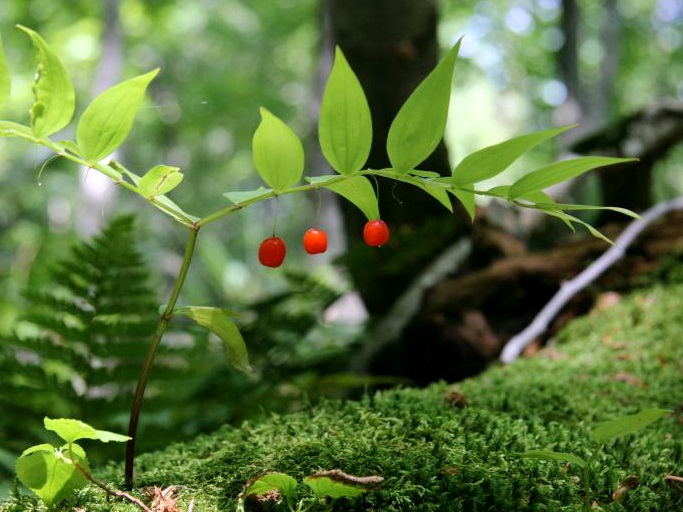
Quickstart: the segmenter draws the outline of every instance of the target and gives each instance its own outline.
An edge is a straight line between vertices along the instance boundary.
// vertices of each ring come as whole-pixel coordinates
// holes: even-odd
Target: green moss
[[[650,288],[623,299],[618,306],[571,323],[556,340],[556,345],[532,358],[491,369],[484,374],[453,386],[437,384],[425,389],[406,389],[381,392],[357,402],[327,401],[298,414],[265,417],[237,428],[226,427],[188,443],[172,445],[164,451],[140,456],[137,465],[138,487],[177,485],[183,504],[194,498],[196,511],[234,511],[236,497],[246,479],[267,471],[283,471],[299,479],[317,470],[338,468],[355,475],[379,474],[387,480],[379,490],[353,500],[338,500],[334,510],[419,510],[564,511],[581,510],[581,486],[578,469],[551,462],[521,459],[515,454],[530,449],[551,449],[586,456],[596,449],[588,433],[599,422],[647,408],[676,409],[683,401],[683,285]],[[638,433],[611,442],[596,455],[590,482],[593,498],[608,511],[669,511],[681,509],[683,500],[662,482],[663,474],[683,472],[683,429],[679,418],[668,417]],[[89,512],[136,510],[131,506],[105,500],[101,492],[87,487],[64,507],[85,506]],[[638,475],[640,486],[627,492],[623,502],[612,502],[610,495],[622,479],[631,474]],[[3,512],[39,510],[29,498],[17,498],[0,507]],[[443,395],[455,389],[464,394],[471,404],[463,409],[451,406]],[[101,470],[98,476],[120,485],[121,468],[112,466]]]

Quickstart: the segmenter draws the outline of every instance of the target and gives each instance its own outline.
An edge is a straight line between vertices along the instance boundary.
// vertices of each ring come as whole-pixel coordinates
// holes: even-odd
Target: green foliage
[[[183,178],[183,175],[178,167],[174,167],[165,165],[157,165],[151,169],[141,178],[137,184],[141,194],[146,197],[152,197],[165,194],[169,192],[179,185]]]
[[[7,66],[5,54],[1,37],[0,39],[0,108],[2,108],[6,103],[10,93],[10,78],[9,71]]]
[[[658,420],[666,416],[670,416],[674,411],[659,409],[647,409],[635,414],[615,419],[604,423],[595,428],[592,432],[592,436],[597,442],[604,443],[621,436],[628,435],[636,432]]]
[[[83,113],[78,123],[76,135],[77,146],[84,159],[89,162],[96,162],[112,153],[126,138],[132,127],[133,121],[143,99],[148,85],[158,74],[159,68],[147,73],[113,86],[96,97]]]
[[[372,145],[372,123],[370,110],[362,86],[349,65],[342,51],[337,47],[335,51],[335,60],[326,85],[321,102],[318,124],[318,133],[321,151],[333,169],[342,174],[346,174],[360,170],[366,162]]]
[[[75,490],[84,486],[87,482],[86,474],[90,471],[86,454],[83,448],[74,441],[82,439],[91,439],[107,442],[113,441],[124,442],[131,438],[111,432],[96,429],[78,420],[68,419],[52,419],[45,417],[44,422],[45,429],[56,433],[66,444],[58,448],[50,444],[42,444],[27,448],[17,460],[16,465],[16,471],[19,481],[34,492],[39,498],[49,506],[59,502]]]
[[[460,46],[459,40],[446,56],[428,76],[422,81],[400,109],[389,130],[387,141],[387,154],[394,169],[400,173],[405,173],[413,169],[427,158],[434,150],[442,139],[446,123],[451,94],[451,82],[456,60]]]
[[[27,34],[31,39],[37,51],[38,66],[34,90],[35,100],[31,110],[31,125],[33,135],[37,138],[47,137],[63,128],[71,121],[75,107],[75,93],[70,79],[62,63],[45,41],[34,31],[26,27],[18,26],[18,28]]]
[[[155,313],[157,303],[148,283],[149,271],[134,245],[132,217],[121,217],[112,221],[102,234],[90,242],[75,246],[70,257],[51,266],[49,283],[27,292],[29,303],[17,326],[16,336],[0,345],[0,401],[4,413],[0,418],[0,428],[9,438],[0,440],[0,445],[14,452],[23,444],[41,439],[40,428],[43,416],[71,416],[116,429],[123,428],[137,374],[157,319]],[[184,402],[195,386],[185,371],[192,364],[205,365],[208,357],[199,336],[196,347],[164,347],[147,405],[151,421],[160,409]],[[159,437],[151,445],[161,446],[164,442],[164,425],[168,420],[162,416],[150,423],[157,425]],[[178,430],[172,425],[166,425],[171,432]],[[11,418],[22,418],[20,426]],[[181,332],[175,331],[176,340]]]
[[[380,215],[377,198],[373,187],[367,178],[360,176],[355,176],[342,181],[337,181],[335,176],[323,176],[319,177],[308,178],[312,184],[319,184],[323,187],[348,200],[361,210],[369,220],[378,219]]]

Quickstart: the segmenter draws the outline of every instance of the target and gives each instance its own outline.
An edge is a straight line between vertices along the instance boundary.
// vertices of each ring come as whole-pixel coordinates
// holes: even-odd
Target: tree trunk
[[[435,0],[328,0],[333,42],[341,47],[364,88],[373,117],[373,145],[367,164],[370,169],[390,167],[386,151],[386,140],[390,125],[401,106],[419,83],[436,65],[439,55],[436,29],[438,16]],[[453,216],[434,200],[416,187],[378,179],[381,216],[391,227],[391,239],[388,245],[379,250],[365,247],[359,237],[366,219],[352,205],[342,205],[348,242],[346,262],[352,277],[370,313],[382,313],[388,309],[392,300],[406,288],[416,270],[424,266],[459,235],[468,232],[468,224],[463,215]],[[451,172],[444,143],[419,167],[444,174]]]

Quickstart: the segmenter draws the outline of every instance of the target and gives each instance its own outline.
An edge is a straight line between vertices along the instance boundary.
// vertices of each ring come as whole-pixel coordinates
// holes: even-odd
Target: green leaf
[[[86,109],[80,119],[77,127],[76,140],[84,159],[90,162],[97,162],[112,153],[125,139],[131,130],[134,118],[143,100],[145,92],[149,84],[158,73],[159,68],[118,84],[106,90],[94,99]]]
[[[447,190],[454,195],[458,199],[465,209],[472,222],[474,222],[476,213],[475,194],[471,191],[454,188],[451,188]]]
[[[73,419],[52,419],[44,417],[44,425],[46,430],[53,431],[67,443],[72,443],[80,439],[89,439],[98,440],[102,442],[123,442],[128,441],[130,437],[114,433],[108,431],[98,430],[91,426],[79,420]]]
[[[157,165],[151,169],[139,180],[138,187],[142,195],[146,197],[152,197],[166,194],[179,185],[183,178],[183,175],[178,167],[174,167],[165,165]]]
[[[593,156],[595,157],[580,157],[572,159],[564,160],[536,170],[522,177],[510,187],[509,198],[514,199],[536,190],[542,190],[556,184],[578,176],[587,171],[600,167],[622,163],[631,162],[637,160],[632,158],[617,158]]]
[[[326,159],[337,172],[345,174],[360,170],[367,160],[372,145],[372,124],[370,110],[364,93],[360,83],[347,61],[340,48],[336,46],[334,63],[327,82],[322,98],[319,117],[318,133],[321,150]]]
[[[77,463],[86,470],[88,470],[87,460],[83,449],[78,444],[71,444],[71,452],[67,444],[59,450],[48,444],[43,444],[28,449],[17,459],[16,466],[17,477],[24,485],[30,489],[49,506],[62,500],[72,491],[84,486],[88,481],[73,465],[64,460],[61,455]]]
[[[252,145],[254,166],[259,174],[266,184],[277,192],[292,186],[300,180],[304,166],[304,153],[300,139],[284,122],[264,108],[260,108],[261,121],[253,136]]]
[[[551,209],[555,209],[571,211],[607,210],[616,212],[635,219],[641,218],[640,216],[634,212],[628,209],[619,207],[604,206],[557,203],[556,202],[548,203],[539,202],[534,205],[542,210]],[[527,198],[525,197],[521,199]]]
[[[332,498],[355,497],[367,492],[368,489],[359,486],[347,484],[327,476],[312,475],[304,478],[303,482],[312,490],[316,497],[321,498],[328,497]]]
[[[264,187],[260,187],[259,189],[248,191],[241,191],[227,192],[223,194],[228,200],[235,204],[239,204],[247,202],[252,202],[258,198],[269,195],[272,191],[272,189],[268,189]]]
[[[245,373],[251,373],[252,369],[249,363],[247,349],[243,338],[236,325],[229,317],[229,313],[222,309],[207,307],[201,307],[189,306],[175,309],[174,314],[186,316],[218,336],[223,342],[229,358],[230,363],[237,369]]]
[[[446,123],[451,92],[451,80],[460,44],[460,40],[428,76],[424,79],[407,100],[398,113],[389,130],[387,141],[387,152],[393,168],[400,173],[408,172],[427,158],[437,146],[442,138]]]
[[[504,171],[518,158],[542,142],[559,134],[573,127],[572,125],[564,127],[527,134],[481,149],[465,157],[455,168],[452,175],[454,185],[466,185],[479,182],[493,177]]]
[[[592,436],[596,441],[604,443],[615,438],[637,432],[643,428],[660,419],[673,413],[671,410],[655,409],[647,409],[636,414],[623,417],[603,423],[597,427],[592,432]]]
[[[9,121],[0,121],[0,137],[19,137],[33,140],[34,138],[33,134],[30,128],[26,126],[16,123]]]
[[[68,76],[62,63],[43,39],[35,31],[17,24],[17,28],[26,33],[31,39],[37,51],[37,75],[34,87],[35,100],[31,110],[31,125],[34,136],[39,139],[44,138],[64,128],[72,118],[75,107],[75,95],[72,83]]]
[[[292,502],[296,500],[297,496],[297,481],[292,477],[283,473],[274,472],[263,475],[253,482],[246,491],[245,496],[254,495],[261,495],[269,491],[276,489],[285,497]]]
[[[0,108],[4,106],[9,97],[10,93],[10,78],[9,69],[8,69],[1,36],[0,36]]]
[[[362,176],[356,176],[331,184],[326,184],[321,180],[311,180],[313,183],[318,182],[325,188],[343,197],[348,200],[360,209],[369,220],[379,219],[379,208],[377,199],[374,189],[368,179]]]
[[[548,450],[532,450],[519,454],[520,457],[524,458],[543,459],[541,460],[555,461],[568,462],[582,468],[586,466],[587,462],[580,457],[569,453],[560,452],[556,452]]]

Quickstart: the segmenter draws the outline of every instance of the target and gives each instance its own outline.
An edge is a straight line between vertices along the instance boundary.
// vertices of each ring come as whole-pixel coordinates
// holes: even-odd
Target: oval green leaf
[[[124,442],[130,439],[130,437],[112,432],[97,429],[79,420],[73,419],[52,419],[44,417],[44,425],[46,430],[53,431],[67,443],[72,443],[80,439],[88,439],[97,440],[103,442]]]
[[[457,186],[473,184],[493,177],[504,171],[518,158],[545,140],[556,136],[573,127],[573,125],[559,128],[536,132],[524,135],[478,150],[464,158],[456,167],[453,172],[453,184]]]
[[[586,466],[586,461],[578,456],[568,453],[551,451],[549,450],[531,450],[518,455],[523,458],[531,458],[552,461],[568,462],[582,468]]]
[[[635,161],[637,159],[631,158],[616,158],[608,157],[591,156],[587,157],[581,157],[560,161],[536,170],[522,177],[510,187],[509,194],[509,198],[514,199],[537,190],[542,190],[556,184],[578,176],[590,170],[600,167],[617,164]]]
[[[447,190],[452,193],[458,200],[462,205],[470,218],[471,221],[474,222],[476,214],[475,194],[472,191],[454,188],[451,188]]]
[[[400,109],[389,130],[387,141],[387,152],[393,168],[400,173],[406,173],[422,162],[434,151],[442,138],[446,123],[451,92],[452,75],[460,45],[459,40],[445,57],[429,75],[422,81]]]
[[[259,189],[247,191],[239,191],[227,192],[222,195],[234,204],[250,203],[258,200],[263,197],[269,197],[272,190],[264,187],[260,187]]]
[[[321,151],[334,170],[342,174],[347,174],[361,169],[367,160],[372,145],[372,124],[370,111],[365,94],[358,79],[349,65],[341,49],[336,47],[334,63],[323,94],[319,116],[318,133]]]
[[[415,175],[407,174],[400,174],[394,171],[373,171],[374,175],[382,176],[415,186],[422,189],[425,192],[434,198],[448,210],[453,213],[452,204],[446,188],[442,186],[433,184],[431,179],[423,178]]]
[[[264,108],[260,108],[261,121],[253,136],[252,145],[254,166],[261,177],[267,185],[277,192],[292,186],[300,180],[304,166],[304,153],[300,139],[284,122]]]
[[[179,185],[183,178],[183,175],[178,167],[162,165],[157,165],[151,169],[139,180],[138,187],[142,195],[146,197],[152,197],[166,194]]]
[[[4,106],[9,97],[10,93],[10,77],[9,70],[7,65],[6,60],[4,49],[1,36],[0,39],[0,108]]]
[[[59,456],[57,449],[50,445],[39,445],[27,450],[17,459],[15,468],[18,479],[49,506],[60,501],[74,490],[84,486],[87,482],[86,478],[76,469],[74,465],[67,462]],[[66,446],[61,449],[61,453],[67,458],[74,461],[87,470],[88,466],[84,450],[79,445],[71,444],[71,450]]]
[[[30,128],[26,126],[16,123],[9,121],[0,121],[0,137],[18,137],[27,139],[34,140],[33,134]]]
[[[370,489],[359,485],[351,485],[337,478],[326,475],[312,475],[304,478],[303,482],[312,490],[316,497],[321,498],[329,497],[335,499],[345,497],[356,497],[368,491]]]
[[[244,340],[235,323],[231,320],[229,315],[225,310],[209,307],[199,307],[190,306],[175,309],[174,314],[185,316],[189,318],[216,335],[223,341],[229,360],[233,367],[247,374],[251,373],[252,369],[249,363],[247,349]]]
[[[254,495],[262,495],[269,491],[274,490],[280,491],[281,495],[292,501],[296,500],[297,494],[297,481],[292,477],[283,473],[273,472],[261,476],[251,484],[245,493],[245,496]]]
[[[674,411],[659,409],[648,409],[635,414],[615,419],[601,424],[592,431],[592,436],[596,441],[604,443],[618,437],[634,433],[656,421],[666,416],[671,415]]]
[[[125,139],[131,130],[134,118],[143,100],[148,85],[158,73],[160,69],[156,69],[147,73],[118,84],[108,89],[95,98],[86,109],[78,123],[76,137],[83,158],[89,162],[97,162],[112,153]]]
[[[379,208],[377,198],[374,189],[368,179],[362,176],[354,176],[342,181],[331,184],[326,184],[322,182],[321,186],[343,197],[358,207],[369,220],[379,219]]]
[[[43,39],[35,31],[17,24],[17,28],[26,33],[31,39],[37,51],[37,73],[34,88],[35,101],[31,109],[31,125],[34,136],[39,139],[44,138],[64,128],[72,118],[75,107],[75,93],[71,82],[62,63]]]

